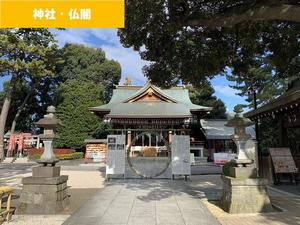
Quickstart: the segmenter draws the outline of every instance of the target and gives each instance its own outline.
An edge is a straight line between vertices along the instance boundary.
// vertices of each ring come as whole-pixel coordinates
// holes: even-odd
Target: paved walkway
[[[219,223],[201,202],[199,197],[204,197],[203,193],[196,191],[193,187],[181,180],[176,181],[164,180],[129,180],[123,181],[117,180],[108,181],[106,188],[95,194],[92,199],[85,204],[73,214],[65,221],[64,225],[75,225],[79,224],[92,225],[114,225],[161,225],[211,225]]]

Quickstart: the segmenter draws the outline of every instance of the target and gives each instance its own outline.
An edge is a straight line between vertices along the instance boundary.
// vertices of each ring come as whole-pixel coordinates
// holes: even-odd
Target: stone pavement
[[[178,224],[218,224],[215,220],[204,206],[208,207],[213,216],[222,224],[227,225],[250,225],[254,224],[283,225],[300,225],[300,195],[291,194],[283,191],[299,190],[300,186],[291,185],[285,188],[286,185],[275,186],[269,189],[272,203],[285,210],[281,212],[254,214],[230,215],[206,200],[218,200],[222,191],[222,182],[219,175],[192,175],[192,182],[184,182],[180,180],[173,181],[167,180],[128,180],[124,182],[123,180],[113,180],[109,183],[104,182],[105,173],[105,169],[102,164],[96,167],[90,164],[86,165],[81,161],[76,162],[60,162],[62,169],[62,174],[69,175],[69,180],[68,185],[70,185],[71,203],[70,211],[63,214],[65,215],[14,215],[11,222],[7,225],[60,225],[68,218],[70,213],[77,212],[72,217],[67,220],[65,224],[70,224],[70,222],[82,214],[85,219],[85,222],[79,219],[72,224],[95,224],[95,219],[99,225],[103,222],[110,222],[108,218],[116,218],[117,222],[123,222],[126,218],[126,212],[128,217],[124,224],[137,224],[141,225],[156,224],[171,224],[173,219]],[[31,167],[37,164],[11,165],[4,165],[0,163],[0,185],[9,185],[16,188],[15,196],[17,196],[21,186],[21,178],[31,174]],[[15,206],[18,199],[13,199],[13,206]],[[142,223],[147,220],[151,221],[148,223]],[[122,195],[117,196],[117,192]],[[290,191],[297,194],[298,192]],[[159,208],[160,212],[156,213]],[[117,208],[116,205],[121,207]]]
[[[199,198],[204,197],[204,193],[198,191],[187,183],[181,180],[172,181],[170,180],[133,180],[113,180],[107,183],[105,188],[97,193],[86,203],[67,219],[63,225],[77,225],[81,224],[90,225],[111,225],[115,224],[122,225],[172,225],[211,225],[219,223],[201,202]]]
[[[280,210],[269,213],[240,214],[229,214],[225,212],[214,204],[210,202],[205,199],[201,199],[201,200],[215,217],[219,220],[222,225],[241,225],[239,224],[248,225],[285,225],[300,225],[300,196],[289,193],[278,189],[273,187],[269,187],[268,192],[272,203],[276,208]],[[216,176],[214,178],[211,176],[208,177],[202,176],[202,179],[206,180],[209,178],[212,182],[213,180],[217,181],[218,180]],[[291,188],[299,188],[299,186],[291,185]],[[214,186],[215,192],[219,192],[221,190],[217,190]],[[196,183],[200,184],[204,182],[203,181]]]

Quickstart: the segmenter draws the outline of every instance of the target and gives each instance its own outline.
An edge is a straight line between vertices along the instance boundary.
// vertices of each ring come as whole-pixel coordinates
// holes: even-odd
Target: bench
[[[0,220],[1,218],[0,222],[4,220],[4,217],[6,221],[9,222],[10,218],[10,214],[11,200],[12,196],[13,188],[8,186],[0,186]],[[6,207],[5,206],[3,210],[2,208],[2,203],[5,196],[7,196],[7,200]]]

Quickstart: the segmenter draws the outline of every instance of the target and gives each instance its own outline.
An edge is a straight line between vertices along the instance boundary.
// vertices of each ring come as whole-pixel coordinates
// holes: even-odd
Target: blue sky
[[[146,80],[142,72],[142,67],[148,63],[147,61],[142,61],[138,53],[134,51],[130,48],[124,48],[119,41],[116,29],[67,29],[62,31],[58,30],[51,30],[55,34],[59,44],[62,47],[66,43],[77,43],[86,45],[92,47],[98,47],[102,48],[105,52],[107,58],[117,60],[121,64],[122,70],[122,78],[120,84],[123,84],[125,76],[129,76],[135,85],[141,85],[145,84]],[[245,102],[243,98],[236,95],[236,90],[229,87],[229,83],[224,76],[217,76],[211,81],[213,86],[215,89],[215,95],[219,98],[223,100],[226,106],[228,111],[233,112],[233,107],[237,104],[241,104]],[[4,78],[1,78],[3,83]]]

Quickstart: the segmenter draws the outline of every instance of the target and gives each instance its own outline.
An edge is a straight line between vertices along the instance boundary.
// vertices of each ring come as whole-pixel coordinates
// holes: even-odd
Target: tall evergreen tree
[[[60,137],[61,137],[56,146],[65,147],[71,147],[77,149],[82,149],[84,145],[84,139],[95,137],[98,137],[104,134],[106,125],[88,110],[92,107],[103,104],[110,99],[114,85],[117,85],[121,77],[121,68],[119,63],[113,60],[106,59],[105,54],[101,49],[86,47],[82,45],[72,44],[66,44],[62,50],[65,61],[64,65],[59,69],[59,77],[62,84],[60,86],[56,94],[57,98],[56,102],[57,106],[58,116],[64,125],[59,129]]]
[[[206,118],[217,119],[225,119],[226,117],[226,109],[225,105],[222,100],[217,98],[214,94],[214,90],[210,83],[205,82],[198,87],[187,86],[189,91],[191,101],[195,104],[211,107],[213,107],[213,109],[210,114],[206,116]]]
[[[103,94],[107,103],[111,96],[114,85],[118,84],[120,80],[121,76],[121,68],[119,63],[113,60],[106,59],[105,54],[103,50],[99,48],[92,48],[81,45],[75,44],[66,44],[62,50],[63,57],[65,61],[64,65],[60,68],[59,76],[62,82],[70,79],[74,79],[84,81],[92,81],[97,84],[102,86],[104,90]]]
[[[10,76],[10,80],[7,87],[3,101],[0,118],[0,162],[4,157],[4,135],[6,122],[12,99],[13,91],[18,82],[26,81],[26,79],[40,78],[47,76],[54,76],[56,67],[60,59],[57,55],[57,49],[58,47],[52,33],[46,29],[0,29],[0,76]]]
[[[56,142],[56,146],[63,147],[70,147],[76,149],[82,149],[84,146],[84,139],[86,139],[94,137],[103,129],[103,125],[98,117],[90,112],[88,108],[103,104],[103,89],[98,85],[91,81],[87,81],[83,82],[75,79],[71,79],[62,84],[61,85],[58,90],[58,94],[61,99],[61,103],[57,107],[57,117],[61,120],[63,124],[58,130],[60,137]]]
[[[130,0],[126,2],[126,24],[124,29],[119,29],[120,40],[124,47],[132,47],[141,55],[142,59],[152,62],[144,68],[145,75],[155,83],[161,86],[170,86],[180,83],[198,85],[204,80],[226,72],[226,66],[237,71],[247,69],[250,62],[259,57],[267,59],[276,72],[276,76],[283,78],[298,74],[300,70],[299,44],[300,34],[299,14],[300,6],[299,2],[291,0],[275,1],[277,0],[263,1],[242,0],[238,1],[217,1],[213,0],[203,1],[168,0],[149,1]]]
[[[250,103],[246,106],[254,109],[254,93],[256,96],[256,103],[258,107],[266,103],[284,93],[287,87],[288,80],[293,77],[282,79],[284,78],[279,78],[274,75],[274,71],[267,65],[263,65],[259,67],[253,67],[249,68],[246,72],[234,73],[227,75],[227,79],[235,83],[235,85],[230,86],[238,91],[238,95],[243,96],[241,97],[246,97],[246,101]]]

